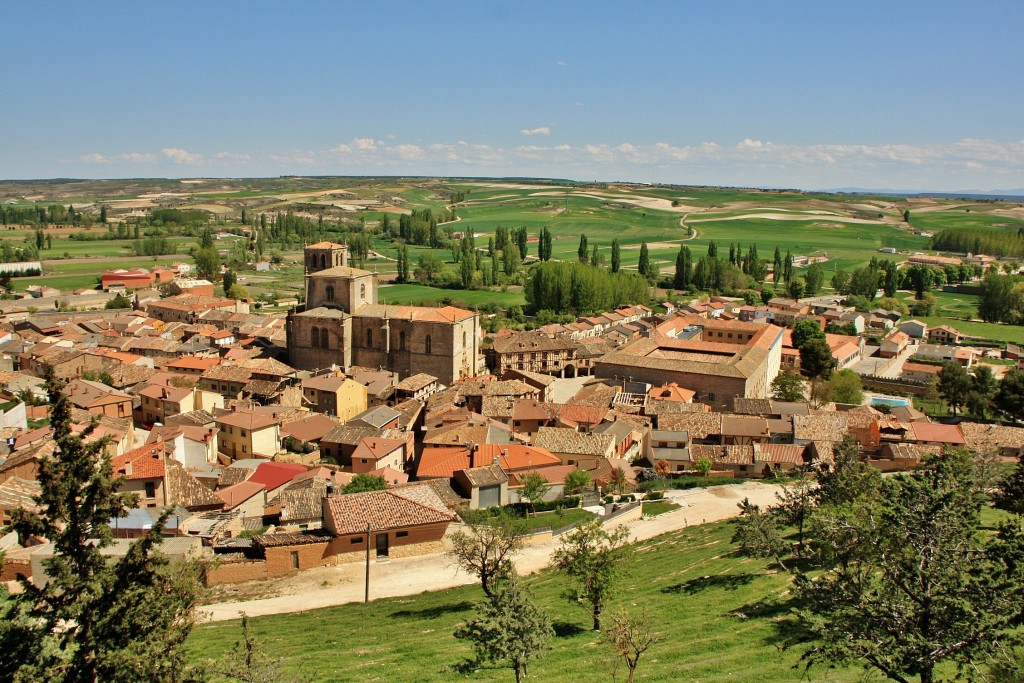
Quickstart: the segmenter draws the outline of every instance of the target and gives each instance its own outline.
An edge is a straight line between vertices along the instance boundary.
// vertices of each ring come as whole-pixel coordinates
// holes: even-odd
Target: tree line
[[[1000,256],[1024,257],[1024,224],[1014,231],[999,229],[967,228],[950,228],[938,232],[932,237],[931,248],[937,251],[942,251]]]
[[[649,285],[646,279],[636,274],[612,273],[602,268],[576,262],[547,262],[535,264],[530,270],[524,289],[528,307],[533,313],[544,310],[557,311],[571,311],[579,315],[587,315],[612,309],[621,304],[643,304],[649,301]]]

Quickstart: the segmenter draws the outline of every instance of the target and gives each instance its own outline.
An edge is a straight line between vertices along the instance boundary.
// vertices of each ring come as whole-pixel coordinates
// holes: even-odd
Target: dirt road
[[[243,612],[250,616],[290,613],[362,601],[364,596],[364,564],[353,564],[317,568],[274,581],[272,585],[274,596],[255,599],[205,605],[198,610],[198,621],[221,621],[235,619]],[[634,540],[643,540],[693,525],[718,521],[736,516],[739,502],[746,498],[762,506],[773,504],[780,486],[751,482],[743,484],[666,493],[668,498],[683,505],[680,509],[651,518],[626,523]],[[370,599],[410,595],[475,583],[476,578],[456,569],[444,554],[370,562]],[[559,545],[557,540],[550,543],[526,547],[516,560],[517,571],[524,574],[538,571],[548,565],[551,555]]]

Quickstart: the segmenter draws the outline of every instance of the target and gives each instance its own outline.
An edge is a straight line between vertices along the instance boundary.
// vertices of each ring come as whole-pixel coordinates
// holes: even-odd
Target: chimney
[[[130,477],[133,473],[133,462],[129,461],[125,463],[124,471],[126,476]]]

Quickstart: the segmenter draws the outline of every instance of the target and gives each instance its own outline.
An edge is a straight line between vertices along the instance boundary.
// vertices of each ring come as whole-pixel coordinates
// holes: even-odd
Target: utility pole
[[[368,522],[366,534],[367,538],[366,547],[365,572],[365,584],[364,603],[368,603],[369,599],[370,560],[371,528],[370,522]]]

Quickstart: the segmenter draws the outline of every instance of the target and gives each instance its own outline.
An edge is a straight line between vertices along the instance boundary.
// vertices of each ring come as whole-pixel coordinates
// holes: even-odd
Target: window
[[[292,569],[299,569],[299,551],[290,551],[291,565]]]
[[[405,333],[404,331],[400,331],[399,336],[399,350],[405,350]]]
[[[152,482],[145,482],[145,492],[146,498],[155,498],[155,484]]]
[[[242,445],[241,449],[242,453],[247,453],[247,447],[244,445]]]
[[[366,285],[361,283],[360,288],[360,298],[365,300],[366,296]]]
[[[328,333],[326,328],[321,331],[321,348],[327,349],[330,348],[329,341]]]
[[[312,327],[310,333],[310,346],[313,348],[318,348],[320,345],[320,330],[316,327]]]
[[[425,340],[425,353],[430,354],[432,351],[432,344],[430,335],[426,335]]]
[[[243,438],[244,437],[246,436],[246,432],[243,428],[240,432],[240,434]]]
[[[326,259],[326,255],[322,254],[320,256],[320,268],[322,269],[326,268],[327,264]]]
[[[361,537],[358,537],[350,539],[350,543],[353,544],[361,544],[363,539]]]
[[[395,535],[397,537],[395,538],[400,538],[407,537],[408,535],[408,531],[397,531]]]
[[[372,329],[367,329],[366,334],[366,344],[369,348],[373,346],[373,333]]]
[[[467,344],[467,335],[465,331],[464,331],[462,335],[462,342],[463,348],[465,348]]]
[[[315,255],[311,255],[309,259],[309,269],[312,270],[316,268],[316,257]]]
[[[335,295],[335,290],[333,285],[328,285],[325,290],[325,294],[327,301],[334,301]]]

